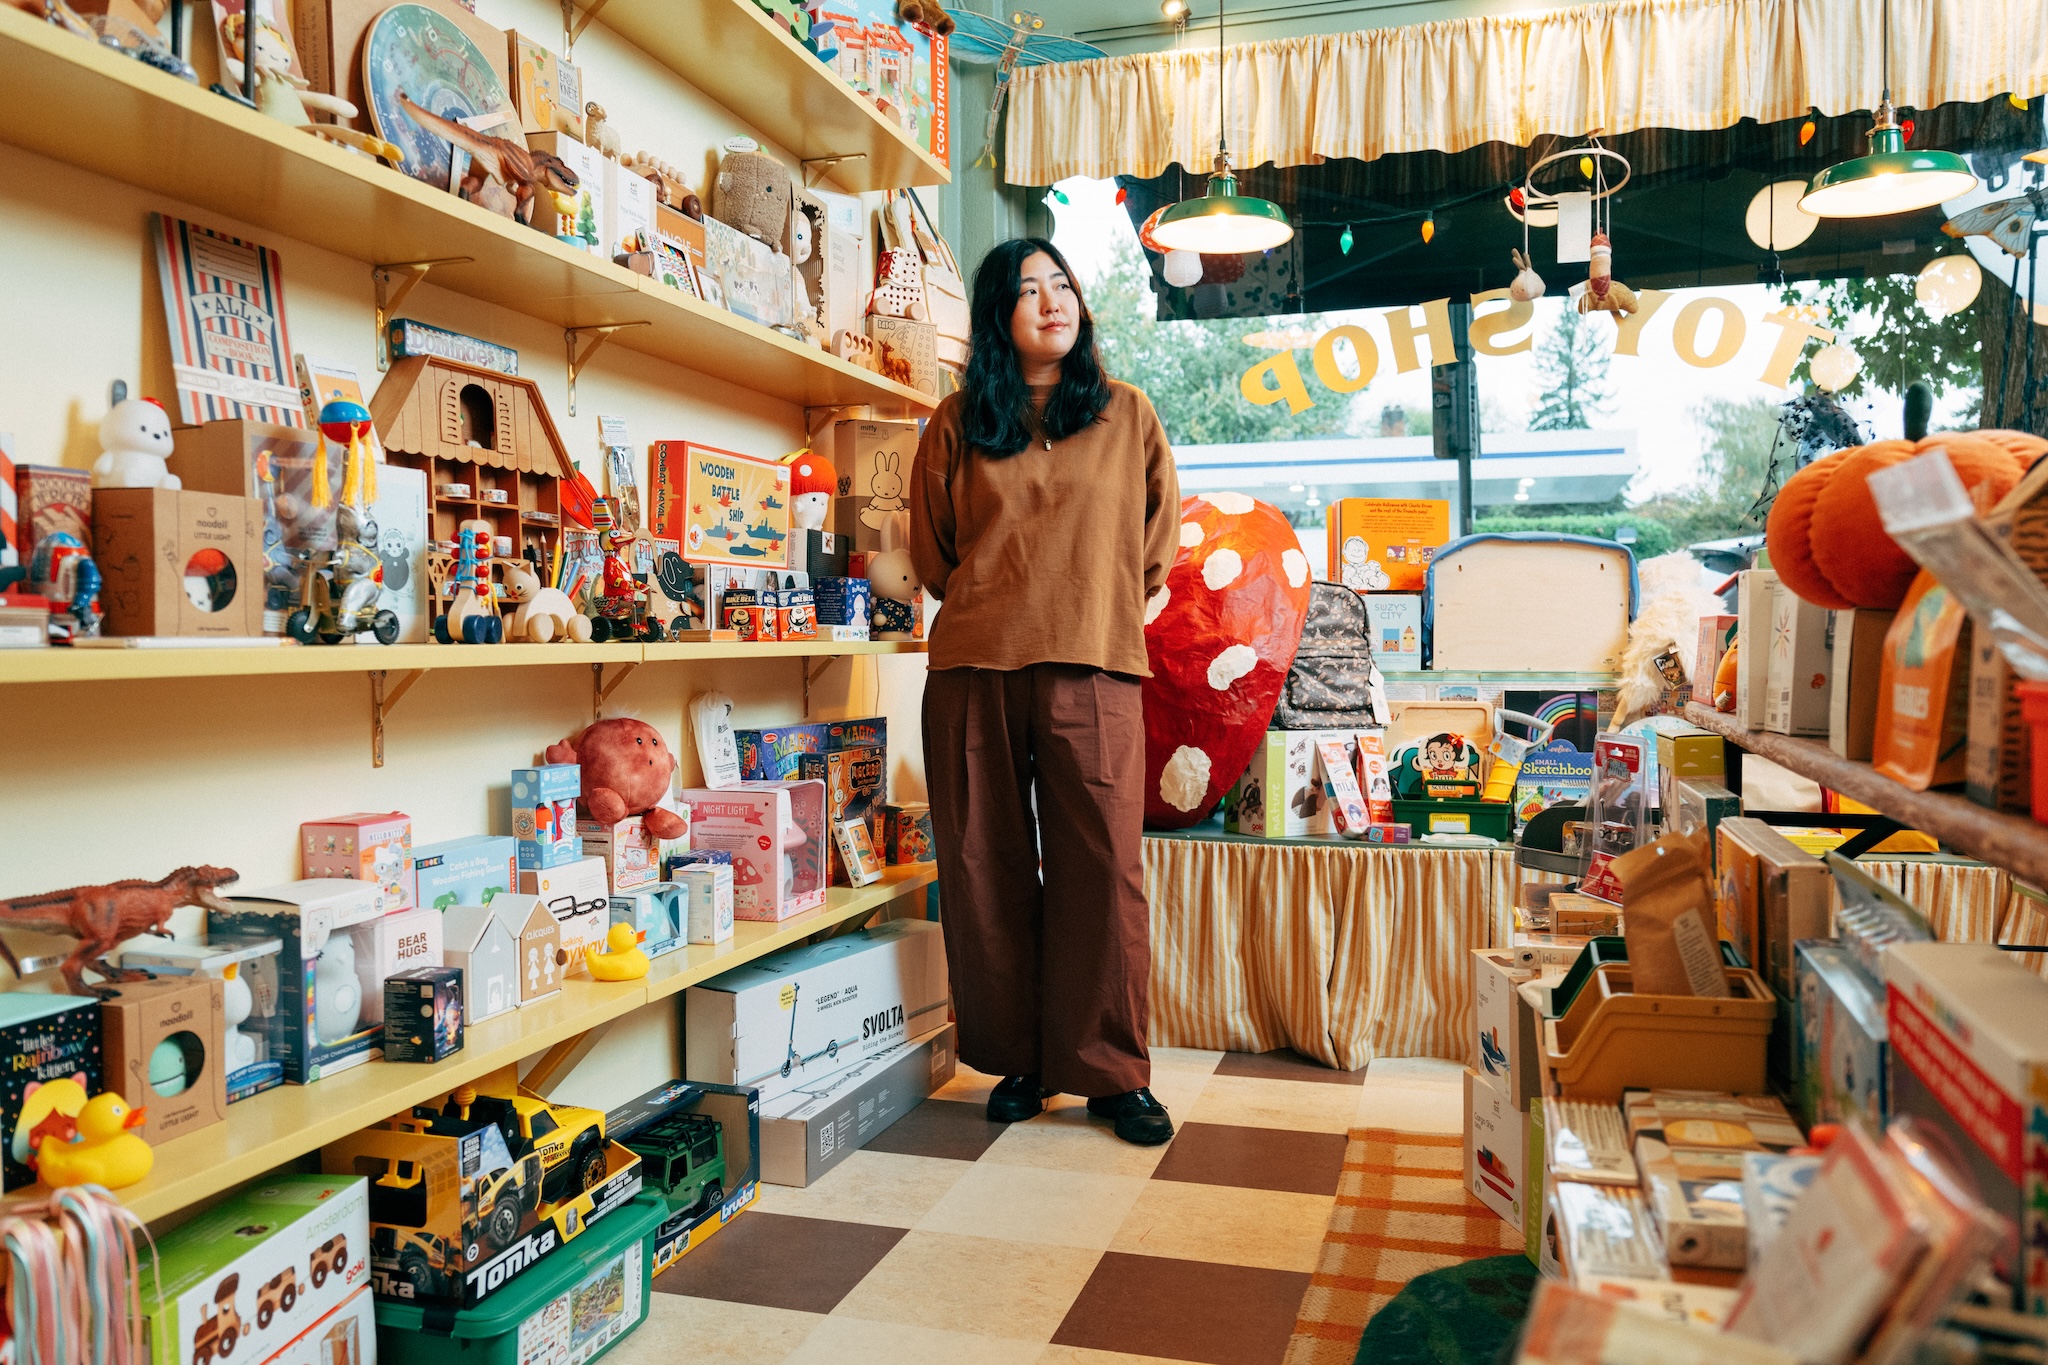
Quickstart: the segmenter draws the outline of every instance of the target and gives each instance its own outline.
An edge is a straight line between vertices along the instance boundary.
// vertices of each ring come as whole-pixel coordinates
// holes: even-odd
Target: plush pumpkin
[[[1739,673],[1739,658],[1738,643],[1731,641],[1715,672],[1713,687],[1713,706],[1717,711],[1733,713],[1736,705],[1736,691]]]
[[[1855,604],[1843,597],[1814,562],[1810,540],[1815,501],[1840,469],[1847,452],[1837,451],[1818,459],[1793,475],[1778,492],[1765,527],[1770,564],[1779,575],[1781,584],[1807,602],[1831,609],[1847,609]]]
[[[2016,483],[2021,472],[2020,462],[2007,448],[1979,433],[1932,433],[1916,443],[1899,440],[1882,441],[1850,451],[1814,502],[1810,540],[1813,561],[1840,595],[1857,607],[1892,609],[1900,605],[1920,568],[1886,532],[1867,481],[1872,473],[1937,448],[1946,450],[1962,483],[1986,510]]]
[[[2004,448],[2020,462],[2023,468],[2029,467],[2044,454],[2048,454],[2048,440],[2030,433],[2006,429],[1984,429],[1974,434]]]

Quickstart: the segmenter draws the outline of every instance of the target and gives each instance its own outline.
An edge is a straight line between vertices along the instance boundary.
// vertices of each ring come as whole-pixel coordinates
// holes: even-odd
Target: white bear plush
[[[103,452],[91,468],[91,483],[94,488],[182,488],[181,480],[168,472],[167,458],[175,451],[170,418],[161,404],[152,399],[122,399],[115,402],[97,429]]]

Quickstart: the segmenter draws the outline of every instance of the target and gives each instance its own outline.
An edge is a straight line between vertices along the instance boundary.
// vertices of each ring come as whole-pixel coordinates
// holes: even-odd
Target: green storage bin
[[[453,1314],[445,1332],[427,1330],[421,1307],[379,1299],[376,1304],[379,1358],[386,1365],[518,1365],[524,1360],[557,1358],[543,1347],[558,1342],[561,1356],[586,1362],[603,1355],[645,1320],[648,1311],[652,1256],[649,1237],[670,1214],[665,1200],[643,1194],[550,1254],[479,1305]]]
[[[1457,798],[1433,799],[1397,799],[1393,801],[1395,823],[1410,825],[1417,840],[1430,833],[1451,833],[1481,835],[1505,842],[1513,842],[1513,803]]]

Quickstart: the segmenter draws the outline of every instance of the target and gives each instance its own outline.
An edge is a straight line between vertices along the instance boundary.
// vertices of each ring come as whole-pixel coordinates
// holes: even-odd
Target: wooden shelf
[[[1741,728],[1731,716],[1695,702],[1686,708],[1687,721],[1719,734],[1745,750],[1817,782],[1983,862],[2003,868],[2020,880],[2036,886],[2048,886],[2048,826],[1979,806],[1958,795],[1933,791],[1914,791],[1877,772],[1870,764],[1840,758],[1824,743]]]
[[[749,0],[576,0],[578,10],[593,16],[802,161],[848,158],[819,169],[815,178],[847,193],[950,183],[949,167],[928,153]]]
[[[834,888],[824,910],[777,924],[740,923],[733,941],[720,950],[691,948],[657,959],[648,979],[615,984],[571,979],[556,996],[468,1028],[463,1051],[436,1065],[372,1062],[305,1086],[283,1086],[230,1107],[225,1123],[158,1145],[154,1171],[148,1179],[119,1193],[123,1201],[143,1219],[152,1221],[240,1184],[349,1134],[661,999],[821,931],[862,918],[935,880],[935,868],[928,864],[890,868],[883,882],[857,890]]]
[[[549,666],[923,653],[925,641],[831,642],[827,641],[733,642],[628,643],[468,646],[436,644],[218,647],[125,649],[57,647],[0,651],[0,684],[329,673]]]
[[[809,406],[870,405],[885,416],[920,415],[935,407],[936,399],[669,288],[347,151],[6,6],[0,10],[0,141],[373,265],[468,256],[468,264],[437,266],[428,277],[433,284],[566,328],[635,323],[611,335],[613,343],[788,402]],[[560,353],[529,355],[528,365],[561,364]],[[740,6],[745,0],[718,0],[718,7]]]
[[[1522,690],[1582,690],[1595,691],[1617,686],[1618,675],[1611,673],[1579,673],[1548,671],[1403,670],[1382,669],[1382,679],[1387,683],[1487,684]]]

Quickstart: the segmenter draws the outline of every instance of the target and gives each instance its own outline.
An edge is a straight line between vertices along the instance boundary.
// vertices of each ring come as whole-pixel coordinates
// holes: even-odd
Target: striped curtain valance
[[[1237,165],[1286,167],[1421,151],[1458,152],[1493,141],[1526,147],[1540,138],[1663,128],[1716,131],[1749,119],[1762,122],[1871,109],[1879,97],[1883,0],[1617,0],[1532,15],[1484,17],[1230,46],[1222,53],[1192,38],[1183,49],[1019,69],[1012,78],[1004,176],[1011,185],[1046,186],[1068,177],[1157,176],[1173,165],[1206,172],[1218,142],[1218,73],[1228,86],[1228,145]],[[2042,0],[1892,0],[1892,93],[1897,104],[1918,108],[2048,91],[2048,42],[2042,41]]]

